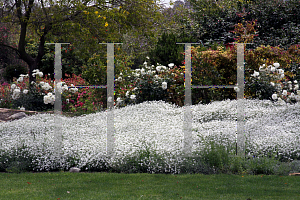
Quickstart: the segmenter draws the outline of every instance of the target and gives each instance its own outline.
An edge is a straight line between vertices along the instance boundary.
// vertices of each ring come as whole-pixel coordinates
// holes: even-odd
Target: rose
[[[278,68],[280,66],[279,63],[274,63],[273,65],[276,67],[270,66],[268,66],[268,71],[270,71],[274,73],[276,68]],[[280,79],[284,78],[284,71],[280,69],[276,70],[280,73],[280,77],[279,77]],[[298,102],[298,96],[295,96],[294,93],[291,93],[291,98],[295,98]],[[272,99],[276,100],[277,98],[277,94],[273,94],[272,97]],[[263,68],[265,65],[263,65],[263,67],[261,65],[260,70],[260,71],[264,72],[265,70]],[[255,77],[259,75],[259,74],[260,73],[256,72],[252,75]],[[286,96],[287,92],[285,89],[283,92],[283,96]],[[296,90],[298,89],[298,85],[296,85],[294,89]],[[273,86],[274,86],[276,85],[272,82],[269,83]],[[280,91],[281,87],[280,88],[279,86],[278,91]],[[289,101],[290,103],[289,99],[286,99],[288,103]],[[282,102],[281,100],[283,100],[279,98],[279,101]],[[276,75],[273,75],[273,77],[276,77]],[[292,91],[291,85],[290,88]],[[296,83],[297,83],[296,79],[295,82]],[[291,83],[290,80],[289,83]],[[260,78],[259,76],[258,78]]]
[[[12,99],[13,98],[15,100],[19,98],[20,96],[20,88],[18,87],[14,84],[12,84],[11,88],[13,91]],[[55,96],[50,92],[45,96],[44,97],[44,103],[47,104],[49,103],[53,105],[54,104]],[[41,86],[43,90],[48,90],[52,88],[48,83],[40,82],[39,86]],[[42,76],[43,76],[42,72],[37,71],[39,70],[34,70],[35,73],[32,75],[35,76],[37,74],[41,77]],[[23,82],[23,77],[28,77],[28,75],[21,75],[20,79],[19,77],[17,81],[18,82]],[[25,94],[28,94],[28,90],[26,89],[24,89],[23,92]],[[24,100],[25,97],[26,99],[26,95],[25,96],[20,100]],[[27,99],[22,103],[26,102]],[[29,100],[30,102],[30,97]],[[32,84],[34,84],[33,82]],[[48,108],[50,108],[49,106]]]
[[[268,66],[268,67],[266,70],[264,69],[265,65],[259,67],[260,72],[262,72],[262,76],[260,77],[257,76],[259,76],[259,72],[254,71],[253,77],[258,77],[257,79],[261,79],[261,77],[266,80],[267,78],[269,82],[270,80],[270,76],[267,77],[266,75],[271,75],[271,77],[277,79],[281,79],[276,81],[272,80],[274,82],[270,82],[271,86],[275,86],[275,82],[278,82],[277,86],[277,90],[280,92],[282,88],[282,87],[279,82],[280,82],[280,80],[284,78],[284,70],[280,69],[277,69],[280,66],[279,63],[274,63],[274,68],[272,65]],[[283,99],[286,100],[286,102],[291,102],[290,98],[291,99],[296,99],[294,100],[299,101],[300,99],[299,93],[298,91],[296,96],[294,93],[288,93],[292,95],[289,96],[289,98],[284,98],[288,95],[287,90],[283,90],[282,95]],[[277,99],[277,95],[276,93],[272,95],[272,99],[275,100]],[[291,80],[290,82],[289,80],[289,89],[292,90]],[[297,85],[295,85],[294,90],[295,91],[300,87]],[[280,98],[279,97],[279,102],[282,102],[282,99]],[[279,73],[279,74],[276,73],[276,69]],[[297,80],[295,80],[294,83],[297,83]],[[268,73],[268,72],[272,72],[273,73]]]
[[[123,79],[122,74],[121,72],[117,80],[118,82],[122,82],[125,78],[125,81],[129,79],[131,82],[128,84],[130,85],[128,90],[126,91],[126,82],[124,87],[120,87],[118,83],[117,86],[121,88],[119,89],[125,90],[118,93],[117,104],[118,106],[122,102],[123,102],[122,98],[125,98],[125,102],[131,103],[130,102],[129,95],[132,94],[137,95],[135,96],[140,97],[143,92],[143,89],[145,92],[145,88],[142,87],[142,84],[149,83],[156,91],[160,89],[161,87],[163,91],[167,89],[167,82],[175,82],[174,77],[175,77],[174,73],[170,73],[165,66],[161,66],[160,64],[157,64],[157,67],[153,66],[147,66],[147,62],[145,62],[143,68],[141,69],[137,69],[128,74],[124,79]],[[171,63],[167,66],[169,66],[170,70],[174,65],[175,64]],[[134,82],[134,85],[132,85],[132,82]]]
[[[298,101],[300,100],[299,91],[297,96],[293,93],[288,93],[292,95],[289,96],[289,98],[284,98],[288,95],[287,90],[283,90],[282,96],[287,102],[291,102],[290,98],[291,99],[296,99],[294,100]],[[276,67],[270,66],[268,66],[268,71],[270,71],[274,73],[276,68],[278,68],[280,66],[279,63],[274,63],[273,65]],[[280,79],[284,78],[284,71],[280,69],[277,69],[277,70],[280,74]],[[276,93],[272,95],[272,99],[275,100],[277,99],[277,95]],[[291,81],[289,81],[289,89],[292,90],[293,90],[292,88]],[[297,85],[295,85],[294,90],[295,91],[300,87]],[[275,84],[274,82],[270,82],[271,85],[274,86],[275,86]],[[277,88],[279,92],[282,88],[282,86]],[[264,71],[262,66],[261,68],[260,66],[260,71]],[[279,101],[282,102],[282,100],[283,99],[279,98]],[[297,83],[297,80],[295,80],[294,83]],[[280,85],[281,84],[277,85],[280,86]],[[275,77],[277,76],[272,76]]]
[[[85,113],[88,112],[88,113],[96,111],[103,105],[103,102],[99,102],[94,95],[95,91],[92,91],[88,88],[82,88],[81,91],[83,92],[78,92],[78,89],[73,85],[75,84],[86,85],[85,80],[80,77],[73,74],[72,78],[65,79],[63,83],[71,84],[71,89],[70,87],[69,92],[63,93],[62,104],[63,102],[62,106],[63,110],[67,112],[68,111],[77,112],[76,115],[81,113]],[[67,77],[70,75],[66,75]]]
[[[147,66],[146,61],[142,69],[130,70],[125,70],[119,74],[116,74],[115,94],[117,94],[117,102],[114,104],[120,105],[121,103],[126,106],[126,103],[130,103],[131,99],[129,97],[131,92],[135,94],[140,94],[136,95],[138,100],[143,92],[144,85],[140,86],[140,81],[145,84],[146,83],[152,84],[153,90],[157,90],[163,86],[159,83],[164,81],[159,79],[161,77],[165,78],[168,76],[171,80],[180,86],[171,85],[169,89],[167,89],[166,94],[169,94],[170,101],[178,105],[182,105],[184,88],[183,81],[184,83],[184,77],[182,71],[183,69],[178,70],[177,66],[173,68],[174,64],[170,62],[169,66],[170,70],[164,70],[168,67],[158,65],[157,67],[153,66]],[[161,88],[159,92],[162,92]],[[124,101],[120,98],[124,98]],[[173,98],[170,96],[173,95]]]
[[[55,97],[56,96],[49,92],[45,97],[44,95],[44,103],[46,104],[51,103],[53,106],[55,98]],[[37,86],[41,86],[42,89],[47,91],[48,90],[52,88],[50,81],[49,82],[49,83],[42,81],[41,81],[39,85],[33,82],[32,84]],[[58,84],[58,90],[62,92],[67,91],[68,89],[67,85],[64,85],[62,88],[61,86],[66,83],[62,82],[60,83],[62,84]],[[34,70],[35,73],[33,75],[34,77],[37,73],[40,76],[44,75],[43,74],[37,70]],[[78,89],[76,88],[70,88],[70,92],[72,92],[74,93],[78,91]],[[81,107],[84,109],[88,110],[88,109],[85,108],[89,106],[87,106],[82,106],[83,104],[83,102],[81,102]],[[18,81],[18,82],[22,82],[23,80],[23,78],[19,78]],[[15,90],[15,96],[17,96],[18,92],[18,90]],[[28,90],[24,90],[24,93],[28,93]],[[95,110],[95,108],[91,109],[90,106],[89,109],[90,110]],[[15,87],[13,83],[12,88],[15,89],[14,87]],[[90,93],[89,94],[90,96],[94,96]],[[74,86],[72,83],[71,86]],[[69,101],[65,103],[69,103]],[[63,108],[65,108],[64,105]],[[23,76],[25,76],[24,74]],[[52,80],[51,82],[53,82]],[[55,93],[55,90],[54,91]]]
[[[276,67],[270,66],[268,66],[268,71],[273,72],[273,74],[275,73],[275,69],[279,67],[280,66],[279,63],[274,63],[274,66]],[[271,76],[276,78],[278,77],[280,79],[284,78],[284,71],[280,69],[276,70],[280,73],[280,76],[272,75]],[[264,65],[260,67],[260,71],[262,72],[262,77],[265,77],[266,79],[266,75],[265,74],[267,73],[263,73],[266,71],[262,68],[266,65]],[[259,76],[259,72],[254,71],[254,74],[250,76],[254,76],[255,77]],[[272,82],[270,82],[272,86],[276,85]],[[267,77],[268,81],[270,81],[270,77]],[[260,77],[257,78],[260,79]],[[275,97],[274,94],[273,97]]]
[[[51,103],[53,106],[55,98],[55,97],[50,91],[45,97],[44,95],[44,100],[45,104]],[[12,84],[11,88],[13,91],[13,93],[12,98],[15,99],[19,98],[20,90],[21,89],[14,84]],[[47,91],[48,90],[52,88],[53,87],[48,84],[50,83],[46,83],[42,81],[41,81],[39,85],[40,87],[41,85],[42,89]],[[32,71],[35,72],[32,74],[34,78],[36,76],[34,75],[39,75],[39,77],[42,77],[43,75],[44,74],[37,69]],[[18,77],[17,82],[23,82],[23,77],[28,77],[28,73],[27,75],[23,75],[21,74],[19,78]],[[63,87],[63,91],[66,90],[68,90],[68,88],[69,87],[65,86]],[[26,94],[28,93],[28,90],[26,89],[24,89],[23,93]],[[58,86],[58,90],[60,90],[62,89]],[[30,84],[34,85],[35,83],[33,82]],[[61,84],[57,84],[59,85]],[[55,93],[55,90],[54,91]]]
[[[5,82],[5,84],[4,82],[1,86],[0,84],[0,94],[1,102],[0,101],[1,105],[0,103],[1,107],[11,108],[9,107],[11,107],[11,103],[10,92],[9,88],[7,87],[9,84]]]

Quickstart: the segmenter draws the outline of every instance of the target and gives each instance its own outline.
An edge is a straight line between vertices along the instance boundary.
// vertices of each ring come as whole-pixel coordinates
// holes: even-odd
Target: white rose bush
[[[30,96],[29,93],[29,89],[22,89],[27,87],[24,80],[28,78],[28,74],[26,75],[21,74],[17,80],[17,84],[21,86],[20,87],[15,84],[11,84],[11,90],[12,94],[11,96],[17,106],[19,105],[28,110],[38,110],[43,111],[48,109],[52,110],[55,100],[55,89],[52,90],[53,87],[47,82],[41,80],[39,83],[32,82],[31,83],[33,90]],[[63,94],[61,99],[64,99],[64,96],[68,94],[65,93],[68,92],[74,95],[78,90],[72,83],[70,87],[67,86],[65,82],[60,82],[58,85],[58,90]],[[37,74],[37,82],[38,82],[39,78],[43,77],[43,73],[37,69],[33,70],[33,74],[34,78]],[[66,99],[66,103],[69,103],[69,99]],[[48,81],[52,84],[54,84],[53,81]],[[36,106],[38,103],[38,109]],[[23,92],[20,91],[23,90]]]
[[[179,71],[175,71],[174,67],[174,63],[168,64],[168,67],[162,66],[158,62],[156,68],[154,65],[148,66],[148,63],[145,61],[142,68],[133,70],[126,74],[120,73],[116,79],[117,82],[116,87],[120,87],[121,91],[117,95],[117,103],[116,105],[121,107],[129,104],[136,103],[141,103],[144,101],[162,100],[166,102],[170,102],[172,98],[176,94],[170,93],[171,85],[173,90],[175,87],[178,91],[177,95],[180,94],[184,95],[184,85],[175,85],[180,81],[179,78],[183,79],[183,73],[179,73]],[[178,92],[181,90],[178,88],[182,88],[181,92]]]
[[[273,63],[275,64],[267,66],[266,68],[264,63],[259,69],[260,72],[256,72],[254,69],[254,73],[250,76],[252,76],[257,80],[259,80],[268,86],[269,84],[268,91],[269,93],[274,91],[275,90],[277,91],[273,93],[271,97],[273,101],[278,101],[278,103],[296,103],[300,101],[300,92],[299,87],[297,79],[293,81],[294,85],[295,86],[293,86],[291,81],[284,81],[281,85],[281,80],[285,77],[284,70],[280,69],[277,68],[281,67],[279,63]],[[262,96],[262,92],[258,95]],[[253,78],[252,81],[254,82]]]

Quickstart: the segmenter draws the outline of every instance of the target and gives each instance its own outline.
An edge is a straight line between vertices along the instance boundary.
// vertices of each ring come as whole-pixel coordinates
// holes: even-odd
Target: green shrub
[[[34,167],[32,164],[32,162],[34,158],[35,157],[30,154],[30,150],[27,147],[23,145],[22,147],[18,148],[13,148],[10,152],[12,153],[1,151],[0,154],[0,171],[3,172],[7,172],[18,173],[32,171]]]
[[[175,66],[181,66],[184,60],[184,56],[180,53],[184,52],[184,45],[180,45],[175,43],[180,41],[178,39],[173,33],[168,34],[164,32],[160,38],[159,38],[154,50],[149,53],[150,59],[150,63],[154,65],[158,65],[156,64],[158,63],[164,66],[168,66],[169,63],[174,63]]]
[[[26,109],[24,110],[39,111],[44,111],[53,110],[54,106],[55,105],[49,104],[45,104],[44,101],[44,95],[40,94],[37,89],[36,87],[32,87],[32,91],[28,91],[27,95],[26,93],[25,95],[22,90],[20,93],[20,94],[19,98],[15,99],[12,100],[12,108],[14,109],[18,109],[18,107],[22,107],[22,106]]]
[[[180,173],[187,174],[185,173],[192,174],[196,173],[199,174],[206,174],[204,175],[215,174],[216,172],[216,170],[214,168],[209,166],[201,157],[199,157],[191,158],[193,157],[185,159],[183,162],[180,163]]]
[[[203,152],[202,153],[202,158],[210,167],[214,167],[221,170],[222,171],[227,170],[225,169],[229,164],[230,159],[229,156],[229,150],[226,151],[225,147],[215,144],[215,142],[211,141],[209,142],[210,146],[206,146]]]
[[[264,82],[256,79],[251,79],[253,80],[247,81],[245,83],[245,91],[248,91],[252,96],[248,98],[256,99],[257,98],[260,100],[272,100],[272,95],[277,91],[274,86],[273,86],[269,83]]]
[[[275,46],[279,45],[287,49],[291,44],[296,44],[300,41],[299,34],[299,29],[300,19],[298,14],[300,3],[296,0],[290,0],[285,2],[279,1],[272,1],[266,0],[254,2],[244,2],[234,9],[232,7],[232,3],[228,4],[228,6],[216,7],[214,1],[210,1],[209,6],[211,7],[215,6],[215,12],[209,12],[208,9],[206,11],[200,10],[203,5],[203,1],[194,0],[190,0],[191,5],[196,12],[192,12],[194,26],[190,26],[198,28],[192,28],[187,30],[189,34],[196,33],[195,37],[199,40],[202,40],[204,43],[211,39],[215,41],[225,42],[229,38],[233,38],[236,36],[229,31],[233,31],[235,24],[245,21],[249,21],[258,20],[258,27],[257,31],[259,35],[254,40],[253,48],[262,45],[270,45]],[[197,32],[198,29],[202,30]]]
[[[27,67],[26,67],[19,65],[10,65],[6,67],[3,74],[3,77],[8,83],[13,82],[13,78],[19,79],[17,78],[19,78],[21,74],[28,74],[28,70]]]
[[[256,175],[260,174],[271,175],[275,174],[274,167],[278,162],[271,158],[263,157],[255,157],[253,158],[249,158],[251,159],[247,160],[246,164],[248,171],[249,174]]]

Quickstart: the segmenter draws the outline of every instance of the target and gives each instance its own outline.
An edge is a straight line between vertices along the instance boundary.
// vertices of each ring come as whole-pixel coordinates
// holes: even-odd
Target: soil
[[[52,114],[55,112],[53,111],[38,112],[36,111],[26,111],[13,109],[1,108],[0,109],[0,122],[14,121],[13,120],[13,119],[9,119],[7,118],[14,114],[21,112],[24,112],[25,114],[31,116],[29,115],[39,114],[48,113]],[[19,119],[14,119],[16,120],[17,120]]]

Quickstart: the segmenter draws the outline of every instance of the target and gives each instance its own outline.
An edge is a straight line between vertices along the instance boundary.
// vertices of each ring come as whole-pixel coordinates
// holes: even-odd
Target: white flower
[[[147,55],[146,59],[150,59]]]
[[[136,97],[136,95],[131,95],[130,97],[131,99],[135,99]]]
[[[19,109],[25,111],[25,108],[23,106]]]
[[[167,89],[167,82],[162,82],[162,86],[163,90]]]
[[[109,97],[108,100],[108,102],[112,102],[112,97]]]
[[[39,84],[42,86],[45,84],[42,80]]]
[[[300,95],[296,95],[295,97],[296,101],[300,101]]]
[[[27,94],[28,92],[27,88],[26,90],[25,88],[23,91],[24,94]]]
[[[36,85],[36,84],[33,80],[31,83],[32,85]]]
[[[275,67],[271,67],[271,72],[275,72],[276,71]]]
[[[44,96],[44,103],[46,104],[50,103],[50,97],[48,96]]]
[[[280,79],[284,78],[285,75],[283,74],[281,74]]]
[[[63,92],[68,90],[68,86],[66,85],[65,84],[62,88]]]
[[[297,95],[300,95],[300,90],[297,90]]]
[[[23,77],[19,77],[17,80],[17,82],[23,82]]]
[[[156,69],[159,73],[161,69],[161,66],[157,66]]]
[[[16,87],[16,85],[14,84],[11,85],[11,90],[14,90]]]
[[[129,95],[129,91],[127,91],[125,95],[127,98]]]
[[[124,74],[120,73],[120,77],[121,76]]]
[[[117,102],[121,102],[122,101],[120,97],[118,97],[117,100]]]
[[[237,86],[233,88],[235,89],[234,90],[237,92],[241,91],[240,90]]]
[[[48,83],[45,83],[42,87],[42,89],[47,90],[52,89],[52,85],[51,87]],[[59,86],[58,87],[59,89]]]
[[[122,76],[118,77],[118,81],[122,82],[120,81],[122,81],[122,77],[120,77]]]
[[[277,71],[281,74],[284,74],[284,70],[280,69]]]
[[[66,99],[66,102],[69,103],[69,99]]]
[[[48,93],[45,97],[44,95],[44,103],[47,104],[49,103],[54,104],[55,98],[55,97],[52,93]]]
[[[43,77],[43,72],[38,72],[37,74],[41,77]]]
[[[135,91],[139,88],[136,87],[132,90]]]
[[[255,77],[259,76],[259,72],[256,72],[255,69],[253,75],[250,75]]]
[[[294,83],[297,83],[297,80],[294,80]]]
[[[174,64],[175,63],[172,63],[168,64],[169,69],[170,68],[173,68]]]
[[[19,88],[15,88],[17,89],[14,89],[14,93],[18,93],[19,94],[20,93],[20,89]]]
[[[273,64],[275,67],[276,68],[280,67],[280,64],[278,63],[273,63]]]
[[[265,71],[263,67],[261,65],[259,68],[259,71]]]
[[[144,62],[143,65],[147,66],[147,62]]]
[[[277,94],[273,94],[272,97],[272,99],[276,100],[277,98]]]
[[[273,86],[275,86],[275,83],[271,82],[269,83]]]
[[[145,69],[141,69],[141,74],[144,75],[145,73]]]
[[[166,66],[161,66],[163,70],[166,70],[167,69]]]
[[[283,90],[282,94],[285,96],[287,95],[287,90]]]
[[[73,93],[75,93],[79,90],[76,88],[70,88],[70,91]]]
[[[293,93],[291,93],[290,98],[293,99],[295,98],[295,94]]]

